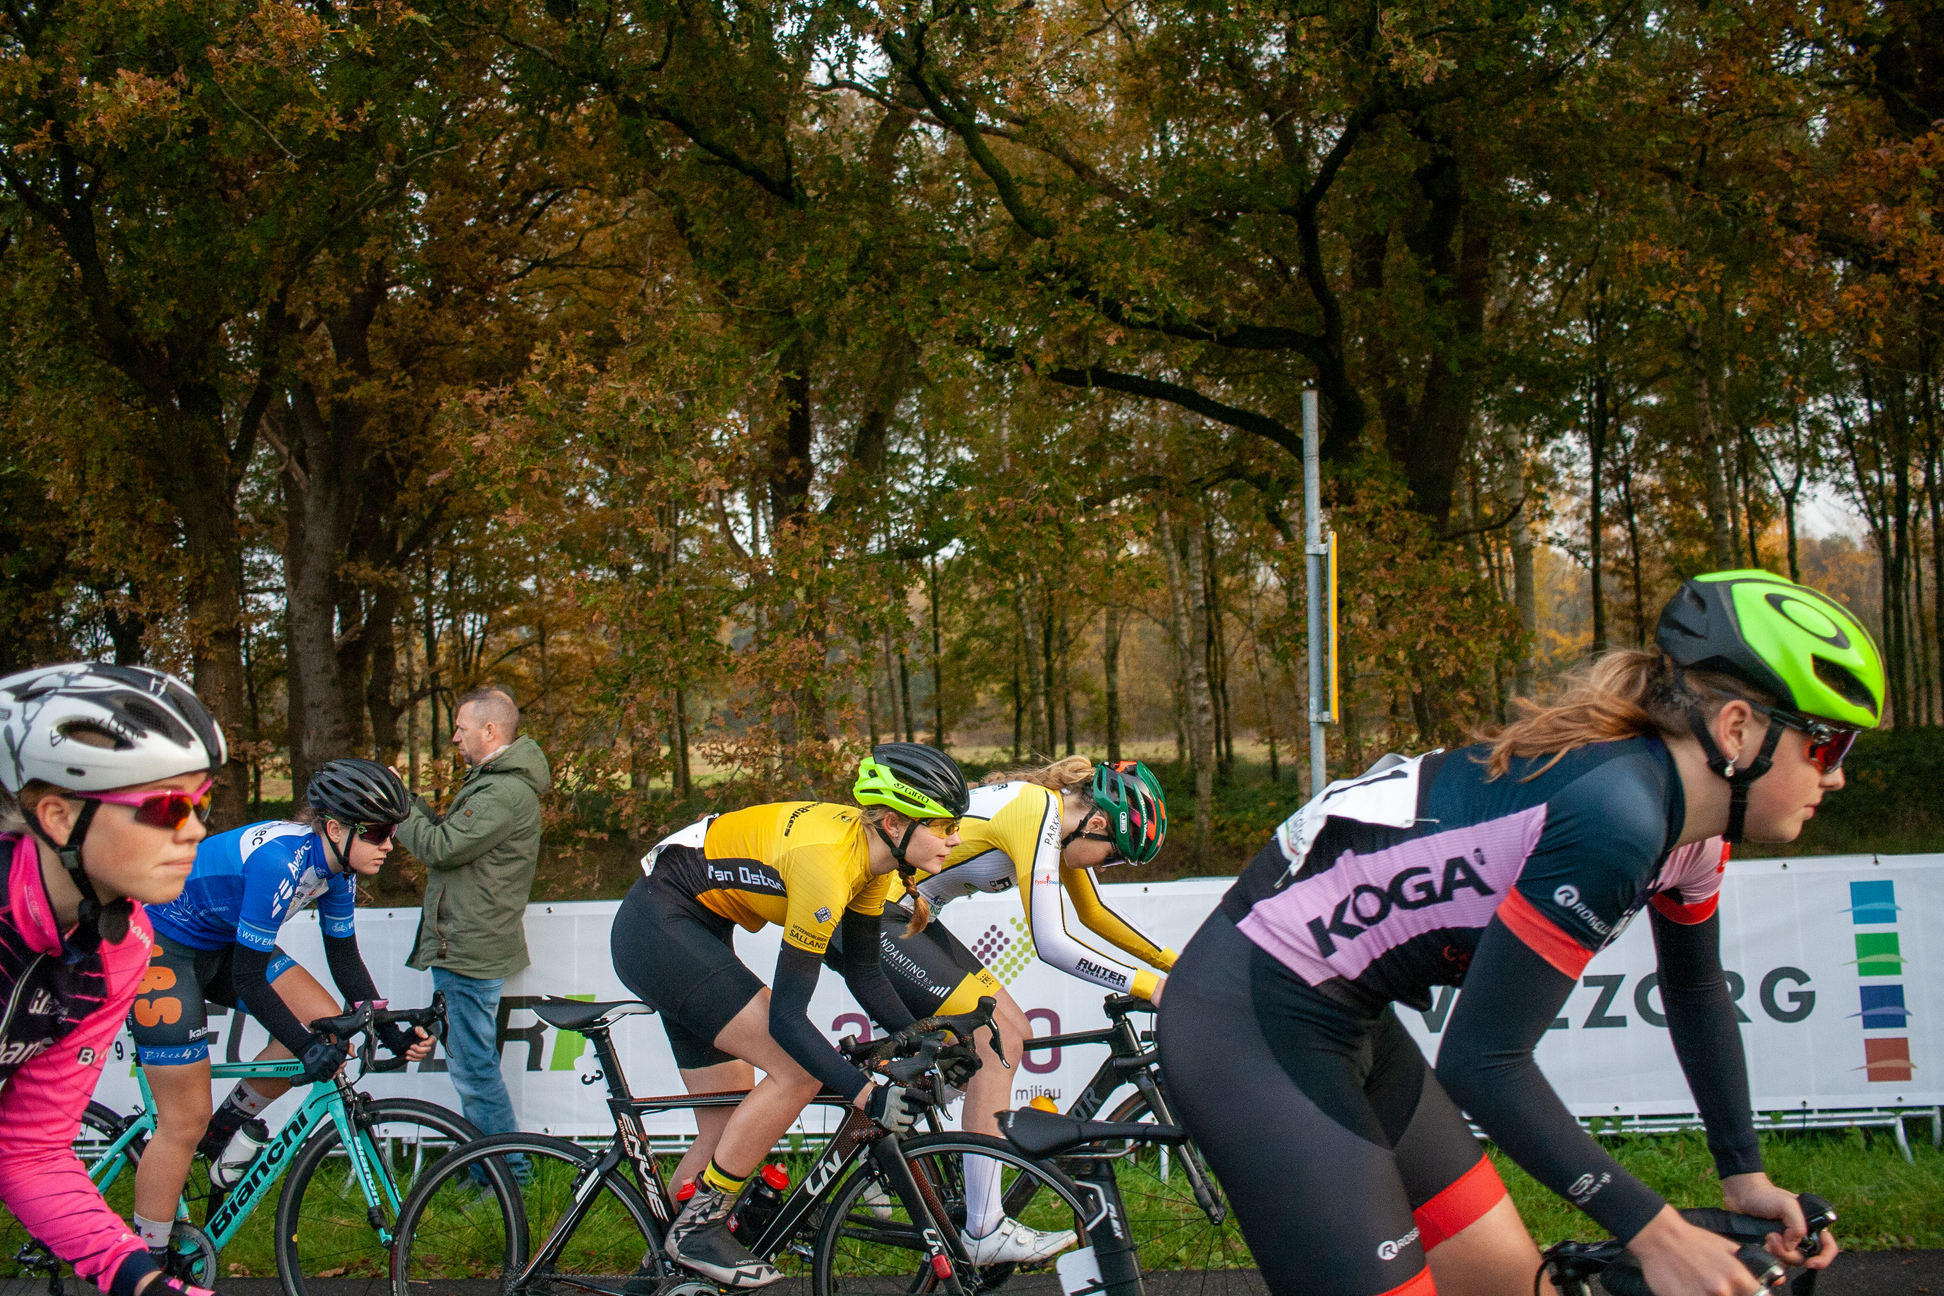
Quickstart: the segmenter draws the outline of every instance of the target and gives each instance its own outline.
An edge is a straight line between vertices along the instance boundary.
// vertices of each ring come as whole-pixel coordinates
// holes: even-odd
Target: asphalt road
[[[1944,1296],[1944,1250],[1844,1253],[1816,1284],[1815,1296]],[[1266,1290],[1252,1272],[1246,1277],[1230,1272],[1209,1283],[1216,1276],[1186,1272],[1151,1276],[1147,1284],[1148,1296],[1194,1296],[1212,1289],[1234,1296],[1250,1292],[1266,1296]],[[306,1285],[310,1296],[386,1296],[387,1284],[357,1280],[315,1280]],[[1018,1276],[1003,1289],[1014,1296],[1061,1296],[1057,1279],[1049,1273]],[[281,1296],[281,1285],[274,1279],[225,1279],[220,1289],[224,1296]],[[441,1285],[426,1296],[496,1296],[496,1283],[460,1281]],[[0,1296],[46,1296],[46,1283],[0,1280]],[[807,1296],[808,1281],[784,1281],[767,1290],[774,1296]],[[69,1279],[68,1296],[88,1296],[92,1287]]]

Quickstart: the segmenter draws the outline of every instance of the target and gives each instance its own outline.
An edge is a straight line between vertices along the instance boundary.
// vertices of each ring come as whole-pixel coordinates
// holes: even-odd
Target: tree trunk
[[[673,726],[674,732],[673,772],[676,791],[683,802],[690,800],[693,794],[690,748],[690,740],[687,721],[687,690],[681,686],[674,690]]]
[[[1588,437],[1590,462],[1589,524],[1588,546],[1592,624],[1593,635],[1592,652],[1597,655],[1607,650],[1608,637],[1604,590],[1604,551],[1603,472],[1608,430],[1609,406],[1607,377],[1602,361],[1593,381]]]
[[[289,755],[294,794],[300,795],[315,768],[352,750],[354,735],[338,642],[338,613],[341,602],[340,574],[355,506],[344,493],[354,475],[341,460],[343,448],[308,383],[298,381],[269,416],[268,429],[290,453],[282,475],[285,521],[285,562]]]
[[[1122,722],[1119,684],[1122,623],[1120,608],[1110,602],[1104,609],[1103,662],[1106,758],[1110,762],[1121,761]]]
[[[1729,516],[1728,488],[1720,438],[1712,403],[1709,370],[1699,327],[1691,322],[1686,330],[1686,347],[1697,437],[1702,458],[1706,504],[1710,528],[1713,561],[1718,569],[1730,569],[1734,564],[1734,546]]]
[[[1064,735],[1064,755],[1071,756],[1076,755],[1075,714],[1071,681],[1071,633],[1068,610],[1063,604],[1059,613],[1059,679],[1058,690],[1061,700]]]
[[[1038,612],[1041,676],[1040,698],[1043,706],[1046,738],[1043,753],[1049,760],[1056,755],[1059,746],[1058,705],[1058,677],[1056,651],[1056,618],[1053,591],[1042,584],[1043,603]]]
[[[937,565],[935,556],[928,560],[928,587],[932,645],[931,649],[932,667],[934,729],[932,735],[931,744],[943,752],[947,749],[945,726],[942,674],[942,632],[939,614]]]
[[[1167,547],[1171,590],[1175,592],[1175,617],[1185,648],[1190,744],[1195,786],[1195,823],[1194,859],[1198,868],[1206,869],[1211,862],[1213,802],[1215,767],[1214,732],[1214,706],[1204,653],[1196,649],[1207,640],[1206,571],[1201,545],[1192,522],[1177,527],[1165,511],[1162,518],[1168,542]],[[1186,550],[1186,573],[1182,573],[1182,551]]]
[[[1531,509],[1527,506],[1528,486],[1525,470],[1523,437],[1508,424],[1501,431],[1504,492],[1501,504],[1508,518],[1508,542],[1511,550],[1513,595],[1522,630],[1522,643],[1516,666],[1515,688],[1519,696],[1532,697],[1536,691],[1536,667],[1535,650],[1537,626],[1536,596]]]
[[[369,652],[370,673],[366,691],[366,703],[371,723],[372,742],[379,761],[389,764],[396,760],[399,745],[398,718],[402,709],[394,699],[397,661],[394,629],[400,593],[395,585],[385,581],[372,589],[365,620],[365,638]]]
[[[1046,729],[1048,713],[1044,703],[1043,652],[1042,635],[1029,632],[1029,626],[1036,627],[1041,624],[1036,612],[1029,620],[1026,605],[1027,596],[1023,588],[1016,586],[1014,601],[1015,611],[1025,668],[1027,692],[1025,700],[1030,743],[1029,756],[1036,760],[1051,754],[1051,746]]]

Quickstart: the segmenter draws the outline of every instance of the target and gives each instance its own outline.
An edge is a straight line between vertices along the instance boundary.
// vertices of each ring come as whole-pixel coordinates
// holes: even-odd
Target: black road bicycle
[[[1611,1239],[1596,1243],[1563,1241],[1545,1251],[1540,1272],[1551,1279],[1560,1296],[1592,1296],[1596,1288],[1608,1296],[1651,1296],[1638,1262],[1620,1241]],[[1787,1276],[1783,1264],[1763,1247],[1768,1234],[1780,1232],[1778,1221],[1737,1214],[1718,1208],[1692,1208],[1679,1211],[1689,1223],[1739,1243],[1738,1257],[1766,1292],[1780,1290]],[[1838,1218],[1830,1202],[1811,1193],[1798,1196],[1809,1231],[1799,1250],[1808,1257],[1821,1249],[1821,1233]],[[1812,1296],[1819,1270],[1804,1269],[1789,1287],[1794,1296]],[[1534,1292],[1540,1291],[1539,1274],[1534,1275]]]
[[[490,1280],[494,1296],[714,1296],[716,1285],[668,1260],[661,1245],[675,1208],[640,1121],[645,1115],[674,1110],[735,1106],[744,1092],[637,1098],[631,1094],[609,1032],[617,1019],[653,1011],[641,1003],[549,1000],[532,1009],[547,1023],[588,1037],[606,1085],[616,1135],[605,1151],[587,1148],[564,1139],[521,1133],[484,1138],[449,1156],[417,1184],[402,1208],[392,1267],[394,1296],[448,1296],[480,1290],[475,1280]],[[1022,1154],[1004,1139],[954,1133],[889,1136],[835,1093],[824,1092],[815,1103],[845,1109],[844,1121],[754,1237],[742,1239],[754,1254],[800,1276],[807,1269],[814,1295],[975,1296],[1007,1281],[1013,1264],[974,1265],[960,1238],[965,1215],[964,1157],[980,1155],[1000,1164],[1002,1191],[1016,1191],[1032,1205],[1026,1224],[1044,1231],[1084,1233],[1083,1197],[1063,1172]],[[842,1046],[860,1065],[907,1086],[935,1109],[947,1075],[977,1068],[973,1031],[988,1030],[999,1048],[989,997],[971,1014],[929,1018],[881,1040]],[[527,1157],[532,1175],[509,1205],[473,1186],[472,1173],[516,1154]]]

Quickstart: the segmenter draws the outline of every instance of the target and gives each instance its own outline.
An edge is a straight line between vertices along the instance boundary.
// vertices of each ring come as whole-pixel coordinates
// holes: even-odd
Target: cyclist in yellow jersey
[[[951,758],[927,746],[882,744],[862,764],[852,792],[860,806],[797,802],[763,805],[709,818],[659,843],[643,861],[644,875],[624,900],[610,935],[615,969],[627,989],[659,1011],[688,1091],[751,1090],[733,1111],[697,1112],[700,1135],[675,1171],[676,1184],[695,1176],[697,1192],[669,1227],[665,1248],[671,1258],[727,1288],[755,1288],[776,1281],[781,1272],[751,1255],[726,1226],[748,1177],[822,1086],[843,1094],[887,1131],[907,1131],[921,1106],[897,1085],[874,1085],[815,1028],[807,1012],[828,943],[840,929],[857,949],[876,949],[891,873],[935,872],[957,842],[956,825],[968,801],[964,778]],[[843,970],[861,1006],[886,1030],[914,1021],[873,959],[856,959]],[[770,923],[783,928],[783,939],[770,989],[736,957],[731,939],[735,925],[756,932]]]
[[[1058,969],[1110,992],[1129,993],[1159,1003],[1165,978],[1122,962],[1075,938],[1066,927],[1064,901],[1069,898],[1085,927],[1125,954],[1164,972],[1174,964],[1175,950],[1163,948],[1105,905],[1092,870],[1116,864],[1149,862],[1157,855],[1166,833],[1165,803],[1158,780],[1141,762],[1094,763],[1071,756],[1044,767],[995,773],[972,792],[956,845],[941,871],[915,881],[916,896],[938,907],[974,892],[1018,891],[1038,958]],[[968,1011],[984,994],[994,997],[1008,1065],[1000,1066],[985,1036],[978,1041],[985,1064],[967,1084],[961,1124],[969,1132],[998,1134],[996,1113],[1011,1106],[1009,1086],[1032,1028],[1015,1000],[993,974],[941,923],[906,933],[902,903],[890,903],[876,960],[913,1016]],[[987,1239],[988,1259],[1030,1263],[1058,1242],[1003,1216],[997,1164],[983,1158],[966,1158],[968,1234]],[[846,967],[847,950],[840,939],[828,957],[834,967]],[[894,879],[888,900],[911,903],[912,895]]]

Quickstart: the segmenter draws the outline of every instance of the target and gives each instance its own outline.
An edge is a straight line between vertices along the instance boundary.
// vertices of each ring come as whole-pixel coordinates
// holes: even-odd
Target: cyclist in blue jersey
[[[1767,1180],[1753,1123],[1746,1062],[1720,957],[1717,907],[1728,842],[1794,840],[1824,795],[1843,787],[1842,760],[1859,730],[1877,725],[1884,695],[1883,665],[1868,632],[1840,603],[1763,571],[1732,571],[1689,580],[1661,613],[1655,650],[1606,653],[1551,707],[1524,703],[1522,716],[1469,749],[1384,761],[1359,778],[1333,783],[1281,827],[1181,954],[1159,1012],[1159,1051],[1170,1094],[1229,1195],[1270,1290],[1324,1296],[1467,1296],[1532,1290],[1540,1255],[1465,1120],[1466,1114],[1520,1166],[1628,1243],[1656,1296],[1744,1296],[1758,1288],[1725,1239],[1691,1226],[1581,1129],[1532,1058],[1591,957],[1644,908],[1652,927],[1669,1036],[1696,1100],[1729,1209],[1778,1221],[1768,1249],[1792,1263],[1827,1266],[1836,1244],[1803,1258],[1804,1218],[1794,1196]],[[1434,985],[1464,986],[1446,1022],[1433,1074],[1391,1005],[1428,1009]]]
[[[347,1056],[347,1045],[313,1032],[304,1023],[344,1011],[319,983],[276,945],[279,929],[290,916],[315,902],[332,977],[348,1004],[378,1000],[377,990],[358,950],[354,929],[355,877],[378,873],[410,805],[398,775],[374,761],[349,759],[327,763],[314,774],[296,821],[258,823],[208,838],[200,845],[188,882],[178,900],[148,910],[156,934],[149,967],[130,1015],[130,1030],[154,1097],[157,1126],[137,1169],[134,1225],[153,1252],[162,1252],[193,1157],[204,1156],[217,1189],[230,1187],[268,1137],[258,1114],[289,1088],[289,1083],[257,1077],[240,1082],[212,1118],[206,1000],[246,1010],[273,1036],[258,1058],[299,1058],[311,1083],[331,1079]],[[428,1055],[432,1043],[421,1031],[394,1024],[383,1036],[388,1048],[416,1059]]]

